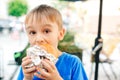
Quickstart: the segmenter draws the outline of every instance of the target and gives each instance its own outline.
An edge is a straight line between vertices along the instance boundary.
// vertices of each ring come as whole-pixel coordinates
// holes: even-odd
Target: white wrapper
[[[35,45],[36,46],[29,47],[27,50],[27,55],[31,57],[32,61],[33,62],[25,67],[39,66],[42,67],[41,61],[46,58],[51,61],[51,62],[56,63],[58,59],[51,54],[46,51],[40,47]]]

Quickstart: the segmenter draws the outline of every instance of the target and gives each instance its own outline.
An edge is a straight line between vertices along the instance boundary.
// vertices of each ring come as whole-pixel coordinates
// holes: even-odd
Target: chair
[[[115,79],[116,80],[117,80],[117,76],[111,64],[115,61],[108,59],[110,58],[106,58],[106,59],[103,60],[103,59],[98,60],[101,61],[99,63],[101,64],[101,68],[102,67],[104,72],[108,79],[109,80],[113,80],[109,77],[111,76],[108,74],[106,69],[105,68],[104,64],[107,63]],[[91,66],[91,70],[89,78],[89,80],[91,80],[93,72],[93,69],[94,65],[93,67],[95,60],[95,56],[96,55],[92,54],[91,59],[92,65]],[[100,52],[100,54],[101,54],[101,53]],[[100,65],[99,64],[99,66],[100,66]]]
[[[105,68],[104,64],[106,64],[107,63],[115,79],[116,80],[117,80],[117,76],[112,66],[112,64],[114,61],[109,58],[110,56],[113,52],[116,47],[116,46],[120,41],[120,39],[112,38],[113,39],[109,39],[104,43],[103,48],[100,52],[100,56],[102,54],[106,56],[106,59],[102,60],[99,56],[99,62],[100,60],[99,64],[100,62],[101,66],[102,67],[104,72],[108,79],[109,80],[111,80],[110,75],[108,74],[106,69]],[[91,54],[91,62],[92,62],[90,76],[89,75],[90,80],[91,80],[91,78],[93,71],[93,65],[95,61],[95,54]],[[93,52],[93,51],[92,50],[92,52]]]

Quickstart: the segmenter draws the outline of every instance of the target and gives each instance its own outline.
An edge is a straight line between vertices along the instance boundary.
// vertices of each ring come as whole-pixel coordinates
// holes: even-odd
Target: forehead
[[[54,23],[53,21],[52,21],[48,18],[44,16],[42,16],[39,18],[36,16],[30,16],[28,20],[27,18],[27,21],[25,23],[26,27],[29,26],[39,25],[40,26],[46,25],[50,25]]]
[[[35,13],[31,14],[30,14],[26,17],[25,24],[26,25],[35,25],[33,24],[43,25],[47,24],[54,23],[56,22],[54,18],[53,20],[53,16],[48,16],[41,14],[39,15]]]

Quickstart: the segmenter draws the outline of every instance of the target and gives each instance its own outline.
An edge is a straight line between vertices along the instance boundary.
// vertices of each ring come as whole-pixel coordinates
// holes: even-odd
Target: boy
[[[63,39],[65,31],[63,27],[62,26],[62,19],[61,14],[57,10],[52,7],[45,5],[41,5],[39,6],[31,11],[31,12],[27,14],[25,22],[25,26],[29,41],[31,46],[33,45],[48,44],[49,44],[54,47],[58,54],[57,53],[58,60],[55,64],[46,59],[45,58],[42,62],[42,64],[46,70],[33,66],[34,67],[26,68],[25,66],[31,63],[31,60],[29,56],[24,57],[22,60],[22,66],[20,70],[20,72],[18,76],[18,80],[88,80],[85,72],[81,62],[79,58],[73,55],[71,55],[65,52],[61,52],[57,47],[58,46],[58,42]]]

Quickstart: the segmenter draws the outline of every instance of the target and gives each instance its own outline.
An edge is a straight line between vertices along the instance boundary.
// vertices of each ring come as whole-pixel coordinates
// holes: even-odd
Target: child
[[[30,63],[31,63],[31,60],[29,56],[24,57],[22,60],[22,67],[20,68],[20,72],[18,76],[18,80],[88,80],[82,64],[80,60],[77,56],[71,55],[65,52],[61,52],[57,47],[58,46],[58,42],[63,39],[65,31],[62,25],[62,19],[61,15],[58,10],[57,10],[52,7],[45,5],[41,5],[39,6],[31,11],[31,12],[27,14],[25,22],[25,27],[28,37],[31,46],[32,45],[33,45],[48,44],[52,45],[57,51],[58,53],[58,60],[55,64],[46,59],[45,58],[42,62],[42,64],[46,70],[34,66],[29,68],[24,67]]]

